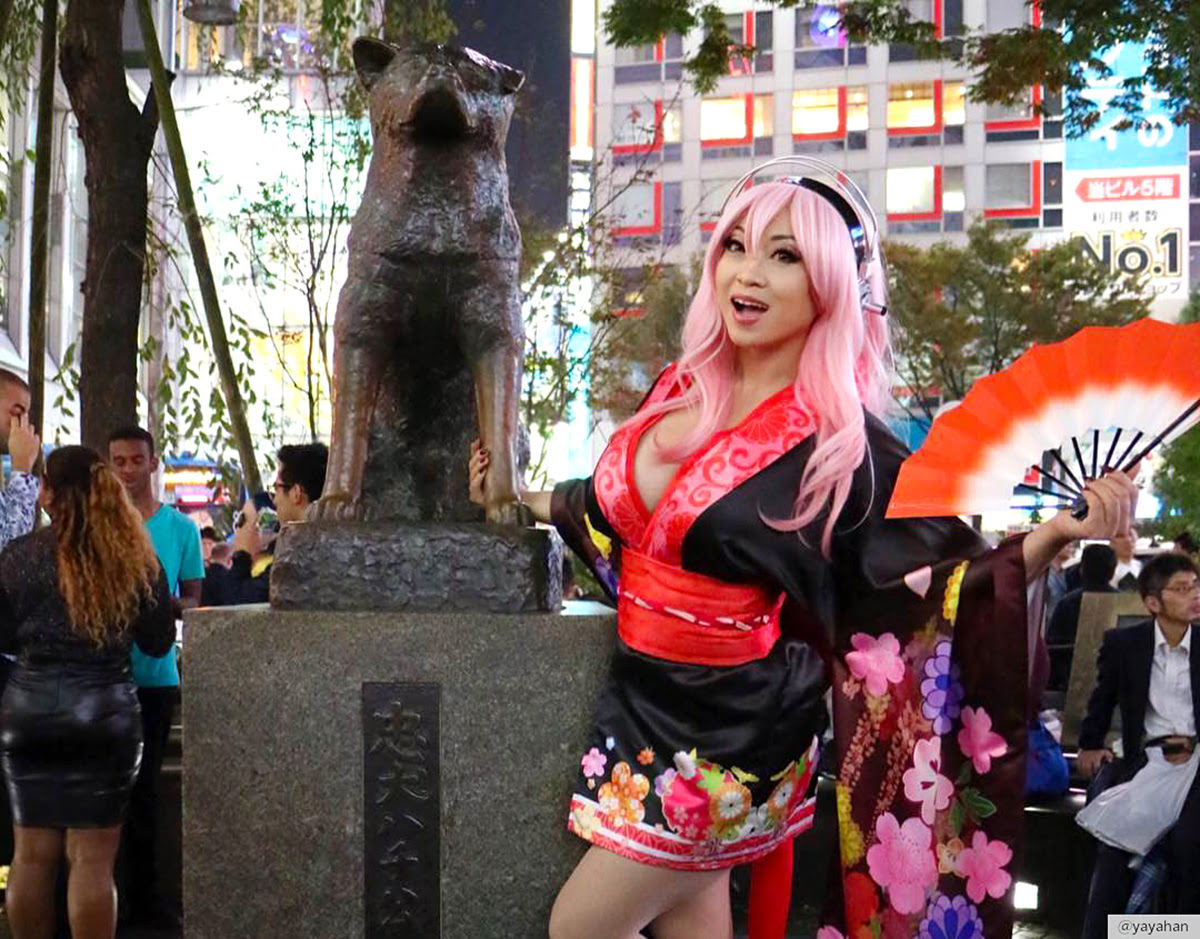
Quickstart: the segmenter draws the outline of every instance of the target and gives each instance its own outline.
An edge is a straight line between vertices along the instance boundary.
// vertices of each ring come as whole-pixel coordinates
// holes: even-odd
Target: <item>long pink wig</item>
[[[694,431],[675,447],[662,449],[661,457],[673,463],[700,449],[726,422],[731,398],[736,351],[727,334],[716,299],[715,270],[729,232],[738,222],[744,226],[747,250],[753,251],[770,222],[785,208],[808,275],[815,317],[801,354],[793,391],[798,401],[816,411],[816,445],[799,482],[793,518],[766,521],[775,528],[799,531],[828,509],[820,549],[829,557],[834,526],[849,496],[852,477],[867,451],[863,408],[881,416],[890,400],[888,332],[885,317],[862,310],[854,250],[845,221],[826,199],[795,184],[775,182],[755,186],[733,199],[718,220],[706,253],[700,286],[691,304],[682,331],[682,350],[677,366],[679,377],[691,380],[687,392],[645,410],[639,417],[696,406],[700,416]]]

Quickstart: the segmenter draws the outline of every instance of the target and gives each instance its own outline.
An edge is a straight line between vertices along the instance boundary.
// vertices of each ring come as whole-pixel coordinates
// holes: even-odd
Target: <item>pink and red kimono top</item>
[[[820,554],[821,519],[801,536],[769,527],[762,518],[788,519],[813,441],[814,419],[790,387],[763,402],[737,426],[718,433],[682,464],[653,511],[647,511],[632,480],[635,449],[652,419],[636,419],[615,432],[590,479],[559,484],[552,499],[553,523],[618,604],[618,638],[593,737],[581,755],[568,828],[593,844],[646,864],[706,870],[755,861],[812,824],[818,742],[827,724],[825,693],[832,686],[841,881],[830,884],[823,939],[844,935],[856,939],[990,939],[1011,934],[1013,863],[1023,804],[1027,672],[1026,585],[1020,542],[1013,539],[992,550],[958,519],[885,520],[884,513],[905,450],[880,421],[867,415],[868,451],[835,529],[831,559]],[[681,392],[671,367],[658,380],[644,406]]]

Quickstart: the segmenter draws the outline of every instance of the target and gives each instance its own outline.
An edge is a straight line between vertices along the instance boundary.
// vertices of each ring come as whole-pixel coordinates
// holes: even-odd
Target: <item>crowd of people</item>
[[[322,444],[282,447],[272,494],[256,493],[246,503],[231,541],[221,540],[157,497],[159,454],[154,436],[140,426],[119,427],[109,434],[104,455],[84,446],[59,446],[43,462],[41,442],[29,423],[30,390],[21,376],[0,368],[0,442],[10,458],[10,475],[0,494],[0,560],[0,757],[12,820],[12,854],[4,907],[15,939],[46,939],[55,934],[58,876],[65,858],[67,874],[66,912],[75,939],[112,939],[118,921],[178,930],[179,917],[164,895],[158,853],[159,782],[181,687],[175,626],[189,607],[266,601],[274,534],[281,523],[299,520],[324,485],[326,450]],[[50,519],[47,527],[35,527],[39,509]],[[119,907],[115,873],[121,857]]]

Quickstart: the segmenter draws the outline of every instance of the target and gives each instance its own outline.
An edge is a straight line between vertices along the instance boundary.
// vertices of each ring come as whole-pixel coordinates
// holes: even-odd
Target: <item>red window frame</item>
[[[984,209],[984,218],[1014,218],[1040,216],[1042,208],[1042,160],[1032,160],[1031,165],[1031,205],[1023,207]]]
[[[889,213],[887,217],[888,221],[923,221],[940,220],[942,215],[943,195],[943,167],[939,164],[932,167],[934,174],[933,188],[934,200],[934,209],[928,212],[896,213]]]
[[[922,127],[888,128],[888,136],[904,136],[923,135],[939,133],[943,130],[944,118],[943,79],[935,79],[933,81],[934,124]],[[904,84],[902,81],[896,84]],[[940,3],[935,5],[940,7]]]
[[[613,154],[634,154],[655,152],[661,150],[663,143],[663,123],[665,111],[662,100],[654,100],[655,122],[655,132],[653,140],[644,144],[632,144],[612,145]]]
[[[654,181],[653,186],[653,224],[646,226],[614,226],[610,233],[615,237],[628,237],[653,235],[661,233],[662,227],[662,181]]]
[[[752,58],[745,56],[735,56],[731,55],[729,59],[729,75],[753,75],[754,65]],[[755,11],[744,11],[743,16],[743,34],[744,38],[743,45],[751,46],[755,44]]]
[[[818,141],[839,140],[844,138],[846,134],[848,104],[847,103],[847,86],[837,87],[838,127],[835,131],[811,133],[792,133],[792,140],[797,141]],[[807,89],[794,89],[802,91]]]
[[[746,135],[742,138],[722,138],[710,140],[701,140],[702,148],[730,146],[743,146],[752,144],[754,139],[754,93],[746,93],[739,96],[744,98],[746,126]],[[740,95],[729,95],[723,97],[736,98]]]

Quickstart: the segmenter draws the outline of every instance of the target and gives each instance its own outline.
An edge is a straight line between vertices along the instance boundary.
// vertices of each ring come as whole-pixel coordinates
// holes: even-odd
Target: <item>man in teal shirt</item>
[[[142,710],[143,754],[139,774],[132,793],[125,828],[126,851],[125,900],[121,907],[129,922],[170,928],[178,925],[178,917],[166,905],[159,890],[156,859],[158,790],[164,754],[178,697],[179,677],[175,647],[159,659],[144,654],[135,645],[132,652],[132,672]],[[174,597],[176,618],[181,617],[183,609],[199,605],[204,571],[199,529],[188,517],[158,500],[152,480],[159,464],[153,435],[138,426],[115,429],[108,438],[108,460],[136,508],[140,511]]]

